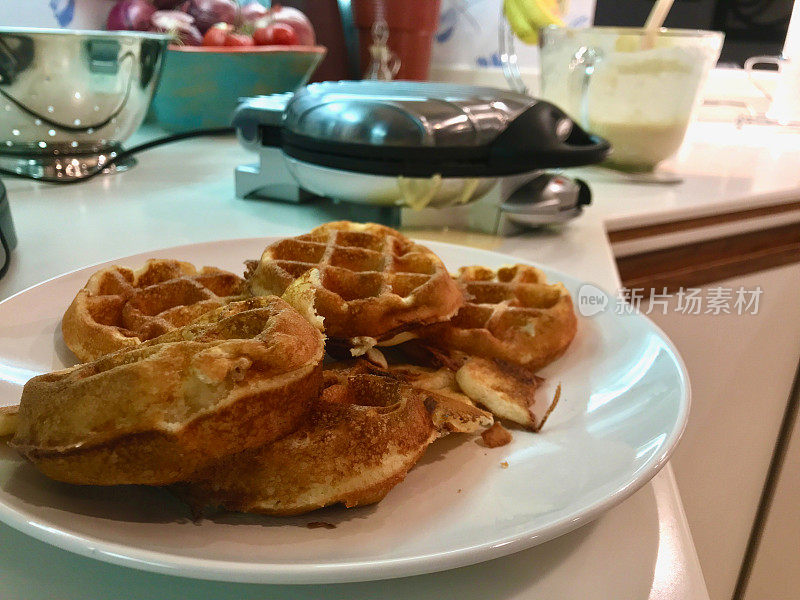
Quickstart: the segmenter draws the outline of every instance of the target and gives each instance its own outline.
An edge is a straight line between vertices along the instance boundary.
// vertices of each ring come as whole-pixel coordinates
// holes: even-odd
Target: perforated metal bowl
[[[169,35],[133,32],[79,31],[16,28],[0,28],[0,167],[40,177],[80,178],[118,153],[122,144],[141,124],[158,83]],[[133,163],[115,164],[116,169],[123,170]]]

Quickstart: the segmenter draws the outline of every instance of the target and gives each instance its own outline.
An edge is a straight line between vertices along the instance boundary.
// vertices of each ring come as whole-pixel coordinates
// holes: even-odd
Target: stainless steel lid
[[[606,141],[585,132],[556,106],[519,93],[491,88],[438,83],[391,81],[357,81],[353,82],[326,82],[309,85],[294,94],[245,99],[236,110],[233,121],[241,141],[248,147],[261,146],[279,147],[287,156],[313,165],[363,174],[417,177],[492,177],[523,173],[543,168],[581,165],[600,162],[611,148]]]
[[[491,143],[518,115],[537,102],[534,98],[518,93],[482,87],[420,82],[344,81],[313,84],[296,93],[286,107],[283,125],[286,130],[322,141],[378,146],[425,147],[460,147],[479,146]]]

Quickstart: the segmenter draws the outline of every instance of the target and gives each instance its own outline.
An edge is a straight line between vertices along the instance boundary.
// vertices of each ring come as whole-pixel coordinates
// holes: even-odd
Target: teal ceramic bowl
[[[214,48],[170,46],[166,54],[164,67],[160,83],[152,103],[150,118],[161,126],[172,131],[183,131],[201,128],[225,127],[230,125],[232,114],[240,98],[259,95],[294,91],[306,83],[325,54],[325,48],[320,46],[271,46],[240,48]]]

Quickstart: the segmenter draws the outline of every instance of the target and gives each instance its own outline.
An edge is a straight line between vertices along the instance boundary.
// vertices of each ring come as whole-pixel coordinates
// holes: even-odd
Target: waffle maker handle
[[[577,166],[598,163],[605,159],[611,151],[611,145],[603,138],[586,132],[563,111],[553,104],[540,100],[518,115],[492,143],[489,150],[489,163],[498,166],[502,165],[506,168],[534,164],[541,168]]]

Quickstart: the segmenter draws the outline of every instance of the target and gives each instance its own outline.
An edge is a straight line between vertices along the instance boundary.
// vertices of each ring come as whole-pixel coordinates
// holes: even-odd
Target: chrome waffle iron
[[[584,131],[556,106],[519,93],[491,88],[436,83],[360,81],[314,83],[294,93],[244,99],[232,119],[241,144],[259,155],[259,163],[239,166],[236,171],[236,195],[294,202],[313,200],[339,203],[333,212],[342,218],[379,221],[394,226],[449,226],[504,234],[518,225],[533,226],[564,222],[580,214],[583,206],[591,202],[587,184],[542,170],[599,163],[609,152],[609,143]]]

